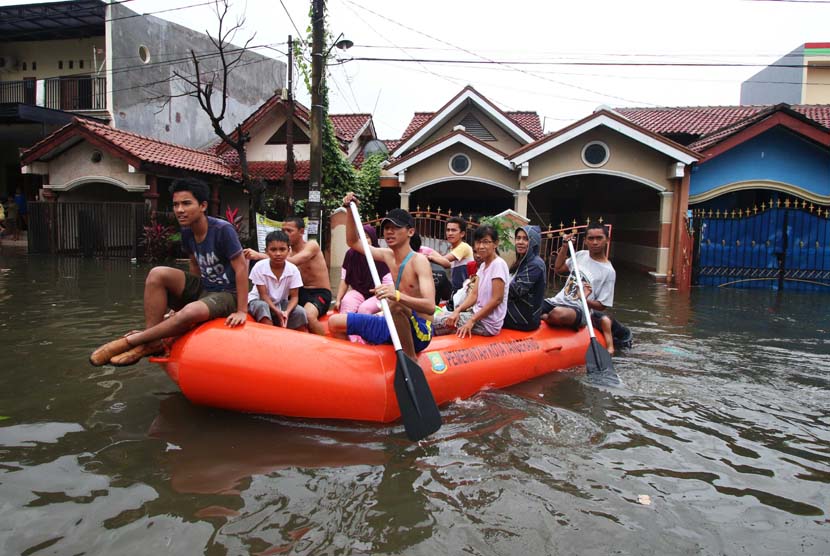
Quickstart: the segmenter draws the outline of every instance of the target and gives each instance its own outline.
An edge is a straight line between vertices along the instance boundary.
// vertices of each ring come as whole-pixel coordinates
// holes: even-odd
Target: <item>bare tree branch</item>
[[[161,105],[160,111],[169,106],[173,98],[192,97],[196,99],[202,111],[207,115],[215,135],[236,151],[238,155],[241,173],[240,179],[244,189],[250,193],[249,217],[251,228],[255,226],[253,213],[262,189],[261,185],[254,187],[250,179],[246,149],[249,136],[239,125],[232,131],[226,131],[222,126],[226,116],[230,94],[231,76],[234,69],[249,64],[245,60],[245,55],[256,35],[251,35],[240,48],[232,42],[244,30],[245,18],[240,16],[232,24],[229,20],[230,0],[215,0],[214,11],[217,22],[217,31],[215,35],[209,31],[205,33],[213,48],[213,52],[197,54],[192,48],[189,53],[188,70],[178,69],[171,72],[171,77],[161,82],[170,84],[175,80],[179,80],[183,85],[183,90],[175,94],[171,86],[166,93],[156,93],[149,99]],[[221,99],[214,98],[221,95]]]

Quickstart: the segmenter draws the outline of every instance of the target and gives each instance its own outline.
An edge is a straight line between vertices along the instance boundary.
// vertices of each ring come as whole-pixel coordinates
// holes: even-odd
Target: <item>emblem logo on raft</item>
[[[426,355],[430,362],[432,371],[438,374],[443,374],[447,369],[447,365],[442,356],[439,352],[427,352]]]

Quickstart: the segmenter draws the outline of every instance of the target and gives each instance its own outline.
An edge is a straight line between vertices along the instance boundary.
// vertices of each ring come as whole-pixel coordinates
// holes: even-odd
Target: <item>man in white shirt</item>
[[[606,254],[608,242],[607,230],[603,224],[593,223],[586,228],[585,246],[588,248],[575,253],[580,271],[585,295],[589,309],[593,311],[603,311],[613,304],[616,273]],[[558,274],[570,274],[562,290],[555,297],[544,300],[541,319],[552,326],[571,327],[577,330],[587,324],[587,317],[583,311],[572,260],[568,255],[568,242],[573,240],[573,233],[563,237],[563,243],[557,253],[554,268]],[[609,333],[605,338],[608,346],[613,346],[609,325]]]

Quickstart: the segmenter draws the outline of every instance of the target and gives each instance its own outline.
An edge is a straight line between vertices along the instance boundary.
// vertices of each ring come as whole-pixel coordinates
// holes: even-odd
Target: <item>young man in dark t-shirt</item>
[[[206,216],[209,190],[205,183],[194,179],[176,180],[171,187],[174,212],[181,227],[182,245],[190,255],[190,272],[186,273],[179,269],[161,266],[152,268],[145,281],[144,306],[146,329],[109,342],[95,350],[90,357],[91,364],[98,366],[109,363],[118,366],[132,365],[144,357],[163,351],[162,339],[177,336],[210,319],[226,317],[226,324],[231,327],[242,325],[246,320],[248,291],[247,266],[237,234],[232,225],[223,220]],[[168,307],[176,311],[171,317],[164,319]]]

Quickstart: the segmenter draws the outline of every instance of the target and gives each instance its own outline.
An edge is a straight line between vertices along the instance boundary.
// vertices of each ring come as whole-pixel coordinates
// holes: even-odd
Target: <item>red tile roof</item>
[[[746,138],[750,138],[766,129],[778,125],[782,125],[817,141],[821,144],[827,144],[830,136],[830,129],[817,121],[793,109],[788,105],[782,103],[768,108],[733,124],[722,128],[715,132],[705,136],[689,145],[689,148],[698,152],[704,152],[747,129]]]
[[[702,137],[770,109],[772,105],[752,105],[746,106],[660,107],[654,108],[614,108],[615,111],[648,130],[661,134],[687,134]],[[813,120],[826,127],[830,127],[830,105],[791,105],[791,109]]]
[[[402,143],[405,139],[410,137],[428,121],[432,118],[435,113],[433,112],[416,112],[399,140],[398,139],[398,144]]]
[[[510,118],[512,120],[529,132],[534,139],[538,139],[544,136],[544,133],[539,115],[535,112],[531,111],[512,111],[506,113]]]
[[[285,172],[286,162],[282,161],[256,161],[249,163],[249,171],[251,178],[258,179],[263,179],[273,181],[277,181],[283,179]],[[310,162],[306,160],[295,161],[295,171],[293,179],[299,181],[308,181],[310,177]]]
[[[339,137],[351,142],[355,137],[365,126],[371,118],[371,114],[330,114],[329,116]]]
[[[233,171],[224,160],[210,152],[174,144],[113,128],[107,125],[84,119],[76,118],[73,122],[53,133],[22,153],[21,158],[22,164],[28,164],[44,156],[74,137],[81,136],[97,146],[104,148],[124,158],[131,164],[136,165],[143,162],[205,174],[231,177]]]
[[[77,117],[72,123],[68,124],[21,153],[21,163],[25,165],[38,160],[48,160],[54,157],[53,151],[60,148],[68,142],[83,139],[100,148],[111,152],[137,168],[147,163],[231,179],[240,179],[239,157],[235,149],[229,149],[217,154],[214,145],[203,150],[173,144],[110,127],[104,124]],[[249,172],[252,178],[259,178],[269,180],[281,180],[285,172],[285,161],[249,161]],[[307,181],[310,176],[310,163],[306,160],[297,160],[294,179],[298,181]]]

